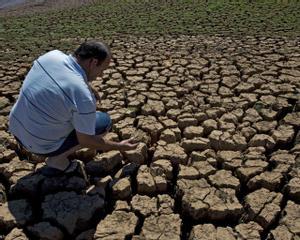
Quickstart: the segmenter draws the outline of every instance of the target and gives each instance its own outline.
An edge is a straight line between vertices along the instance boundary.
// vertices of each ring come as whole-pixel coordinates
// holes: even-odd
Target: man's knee
[[[96,135],[101,135],[101,137],[104,133],[104,135],[109,132],[112,126],[112,121],[110,115],[106,113],[97,111],[96,116],[96,127],[95,131]]]

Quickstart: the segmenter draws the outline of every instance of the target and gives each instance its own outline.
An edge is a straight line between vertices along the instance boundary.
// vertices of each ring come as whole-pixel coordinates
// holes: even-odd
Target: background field
[[[300,5],[299,1],[200,1],[136,1],[130,0],[108,1],[69,1],[68,5],[60,1],[51,1],[41,4],[19,7],[17,11],[9,10],[0,12],[0,34],[1,54],[0,59],[4,60],[28,54],[33,55],[54,48],[61,48],[69,50],[70,46],[64,41],[60,44],[61,39],[72,38],[111,38],[115,35],[124,34],[149,36],[150,35],[173,35],[186,34],[190,35],[205,34],[218,34],[242,37],[246,35],[265,36],[279,36],[298,37],[300,32]],[[81,3],[86,4],[78,7]]]

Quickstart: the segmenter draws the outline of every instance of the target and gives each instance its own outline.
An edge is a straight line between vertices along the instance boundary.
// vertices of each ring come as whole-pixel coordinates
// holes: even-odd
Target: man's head
[[[74,55],[77,59],[78,62],[85,71],[89,81],[95,80],[98,76],[101,77],[105,69],[108,68],[111,58],[111,53],[109,47],[103,43],[95,41],[87,41],[83,43],[75,50]]]

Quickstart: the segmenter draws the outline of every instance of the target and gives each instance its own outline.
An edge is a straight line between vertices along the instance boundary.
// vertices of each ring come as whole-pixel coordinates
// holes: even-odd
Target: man
[[[68,156],[81,148],[90,148],[98,150],[116,150],[125,151],[135,149],[137,145],[132,143],[132,139],[116,142],[110,141],[103,139],[103,135],[109,131],[112,123],[109,115],[105,113],[96,111],[96,99],[92,89],[89,84],[98,77],[102,76],[103,72],[109,65],[111,58],[111,54],[109,49],[104,43],[93,41],[88,41],[81,44],[79,48],[75,51],[73,55],[66,55],[60,51],[56,50],[48,52],[37,59],[26,77],[21,88],[19,97],[12,109],[9,118],[9,130],[15,137],[20,144],[29,152],[47,157],[46,160],[47,168],[54,172],[59,172],[67,170],[70,164]]]

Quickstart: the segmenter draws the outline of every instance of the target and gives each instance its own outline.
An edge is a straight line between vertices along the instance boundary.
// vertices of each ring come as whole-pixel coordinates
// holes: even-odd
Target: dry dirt
[[[18,95],[18,91],[31,63],[19,60],[3,63],[0,67],[0,112],[1,116],[0,197],[0,239],[78,239],[95,239],[174,240],[178,239],[199,240],[207,239],[230,240],[238,239],[300,240],[300,62],[299,39],[245,37],[241,39],[218,36],[211,37],[193,36],[182,36],[177,38],[165,37],[152,38],[118,37],[109,42],[113,53],[113,62],[102,78],[94,82],[94,87],[99,90],[102,99],[98,109],[110,113],[114,123],[113,131],[106,136],[110,139],[120,140],[135,136],[141,142],[136,150],[123,153],[112,151],[104,153],[82,150],[72,157],[87,162],[84,166],[69,174],[50,178],[42,175],[39,170],[44,164],[34,163],[34,159],[17,150],[15,141],[7,131],[7,116]]]

